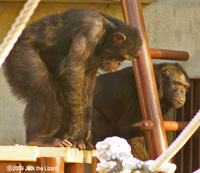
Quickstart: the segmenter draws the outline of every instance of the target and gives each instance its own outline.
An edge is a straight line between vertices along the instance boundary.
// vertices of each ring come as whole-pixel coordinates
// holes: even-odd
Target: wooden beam
[[[95,150],[79,150],[75,148],[71,148],[53,147],[45,147],[27,146],[0,146],[0,161],[23,161],[36,162],[38,157],[63,157],[65,163],[84,163],[91,164],[92,162],[92,157],[96,156]]]
[[[36,161],[39,156],[39,152],[38,147],[30,146],[0,146],[0,161]]]
[[[76,148],[72,148],[56,147],[38,147],[39,151],[39,157],[56,157],[56,156],[60,157],[64,157],[64,161],[66,162],[83,163],[83,151],[80,150]]]
[[[41,0],[41,2],[47,2],[62,3],[79,3],[83,4],[84,2],[84,4],[87,3],[99,3],[118,4],[120,3],[120,0]],[[0,0],[0,2],[25,2],[28,0]],[[155,0],[141,0],[141,3],[145,4],[149,4],[155,2]]]

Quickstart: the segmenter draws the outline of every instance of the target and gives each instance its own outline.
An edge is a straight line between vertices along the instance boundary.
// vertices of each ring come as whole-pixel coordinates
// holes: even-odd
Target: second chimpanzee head
[[[162,103],[175,108],[180,108],[185,103],[186,99],[186,94],[190,86],[189,78],[188,77],[186,73],[179,64],[165,64],[161,67],[162,83],[162,91],[161,105],[162,107]],[[159,93],[159,97],[160,95],[161,93]]]
[[[100,68],[107,71],[113,72],[117,70],[124,60],[131,60],[131,59],[139,54],[139,50],[141,46],[142,42],[141,38],[137,30],[137,29],[127,25],[127,27],[125,28],[123,27],[122,29],[119,27],[117,32],[116,32],[112,35],[107,38],[106,44],[103,45],[103,52],[101,52],[101,56],[105,57],[104,58]],[[109,42],[108,40],[109,38]]]

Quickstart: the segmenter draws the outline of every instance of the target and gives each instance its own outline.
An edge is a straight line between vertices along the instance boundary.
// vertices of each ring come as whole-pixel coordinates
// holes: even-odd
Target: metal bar
[[[182,131],[188,123],[189,122],[175,121],[164,121],[164,127],[165,131]],[[153,126],[153,125],[152,121],[148,120],[144,120],[140,122],[139,125],[140,129],[146,131],[152,130]],[[199,128],[198,130],[200,130]]]
[[[189,55],[188,52],[184,51],[167,50],[163,49],[154,49],[150,48],[150,52],[152,60],[153,59],[160,59],[171,60],[186,61],[189,59]]]
[[[157,89],[151,59],[145,28],[143,16],[141,4],[140,0],[121,0],[122,8],[125,22],[137,28],[140,32],[143,43],[140,50],[140,55],[132,60],[133,68],[134,73],[137,86],[138,96],[139,96],[140,106],[143,118],[145,120],[150,119],[153,123],[153,130],[145,132],[149,151],[151,159],[154,159],[160,155],[166,148],[168,146],[166,136],[163,125],[163,120],[159,101]]]
[[[182,148],[180,152],[180,173],[184,173],[184,148]],[[184,121],[184,114],[185,110],[184,105],[181,109],[181,120]]]
[[[38,164],[38,168],[41,168],[40,172],[42,173],[51,172],[51,171],[55,173],[64,173],[64,158],[62,157],[38,157],[37,160]]]
[[[164,121],[164,127],[166,131],[181,131],[185,128],[188,123],[189,122],[175,121]]]
[[[193,117],[193,113],[194,103],[193,104],[194,96],[194,82],[195,81],[191,80],[190,85],[190,119],[194,118]],[[189,150],[190,148],[189,152],[190,150],[189,155],[190,159],[189,160],[189,172],[192,172],[193,164],[193,137],[191,137],[189,141]]]
[[[200,132],[198,135],[198,167],[200,167]],[[198,102],[198,106],[200,109],[200,81],[199,79],[198,86],[198,97],[199,95]]]

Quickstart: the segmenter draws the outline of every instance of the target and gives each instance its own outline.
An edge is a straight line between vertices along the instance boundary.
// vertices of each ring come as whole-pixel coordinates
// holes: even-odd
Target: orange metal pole
[[[189,122],[177,121],[164,121],[164,127],[165,131],[181,131],[185,128],[188,123]],[[139,124],[140,129],[145,131],[149,131],[152,130],[153,126],[153,125],[152,121],[148,120],[142,120]],[[199,131],[200,129],[200,128],[198,129]]]
[[[188,52],[184,51],[167,50],[163,49],[154,49],[150,48],[150,52],[152,60],[153,59],[160,59],[171,60],[186,61],[189,59],[189,55]]]
[[[188,122],[176,121],[164,121],[164,127],[166,131],[181,131],[187,126]]]
[[[125,22],[137,28],[140,32],[143,42],[142,46],[140,50],[140,54],[137,58],[133,58],[132,62],[133,66],[133,69],[136,81],[138,94],[140,103],[141,111],[144,120],[150,119],[153,123],[153,127],[151,131],[146,131],[146,137],[150,156],[153,160],[160,155],[166,148],[168,146],[166,136],[163,125],[163,120],[159,100],[158,95],[152,63],[146,34],[143,16],[141,4],[140,0],[121,0],[122,8],[124,16]]]

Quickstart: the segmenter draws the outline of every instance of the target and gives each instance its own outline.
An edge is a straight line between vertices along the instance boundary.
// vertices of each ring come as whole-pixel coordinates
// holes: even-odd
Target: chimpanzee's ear
[[[126,36],[123,34],[119,32],[117,33],[115,33],[113,37],[113,42],[116,43],[122,43],[126,40]]]
[[[170,74],[168,69],[166,69],[162,71],[161,72],[164,77],[168,77]]]

